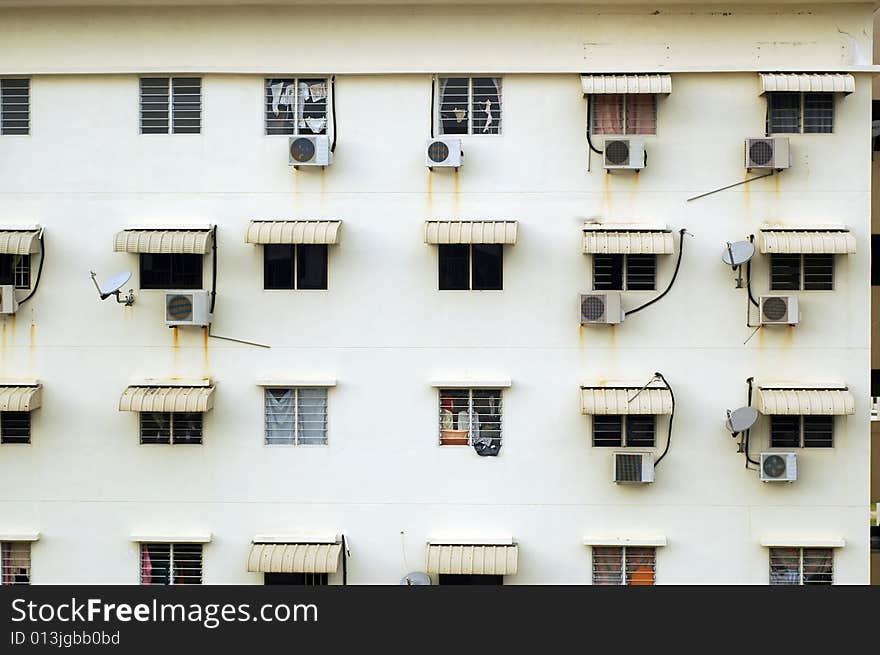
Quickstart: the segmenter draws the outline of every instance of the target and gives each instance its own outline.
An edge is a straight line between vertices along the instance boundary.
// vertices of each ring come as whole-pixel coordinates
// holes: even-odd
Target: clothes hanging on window
[[[281,103],[282,94],[284,85],[283,82],[278,82],[270,85],[270,88],[272,96],[272,111],[276,118],[279,114],[279,106]]]
[[[324,131],[327,121],[326,117],[306,117],[305,120],[306,125],[311,132],[315,134],[321,133]]]

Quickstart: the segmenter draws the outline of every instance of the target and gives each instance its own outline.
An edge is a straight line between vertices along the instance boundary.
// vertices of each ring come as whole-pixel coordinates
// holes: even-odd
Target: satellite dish
[[[754,256],[755,252],[754,244],[748,241],[738,241],[733,243],[728,242],[722,253],[722,262],[735,268],[746,263]]]
[[[725,422],[725,428],[735,436],[740,433],[750,429],[754,425],[758,418],[758,412],[754,407],[741,407],[732,411],[728,410],[727,415],[727,419]]]
[[[407,574],[402,579],[400,583],[401,585],[412,586],[427,586],[432,584],[430,576],[423,572],[412,572]]]
[[[122,298],[120,296],[120,289],[132,278],[132,273],[128,271],[124,271],[112,276],[108,282],[103,285],[98,283],[95,272],[91,270],[90,274],[97,289],[101,300],[105,300],[111,296],[115,296],[118,303],[124,304],[128,307],[134,303],[134,297],[132,289],[129,291],[128,295]]]

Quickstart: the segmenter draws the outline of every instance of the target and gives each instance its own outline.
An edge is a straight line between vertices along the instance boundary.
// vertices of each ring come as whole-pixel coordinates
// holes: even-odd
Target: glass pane
[[[140,415],[140,442],[143,444],[166,444],[170,443],[171,433],[171,417],[170,413],[164,412],[142,412]]]
[[[656,286],[656,256],[652,254],[632,254],[626,256],[626,288],[629,290],[654,290]]]
[[[620,547],[612,547],[592,546],[592,583],[595,585],[623,585],[623,549]]]
[[[630,94],[626,96],[626,133],[631,135],[652,134],[656,134],[656,96],[652,94]]]
[[[833,129],[834,105],[834,98],[832,93],[804,93],[804,133],[831,133]]]
[[[264,289],[294,289],[294,258],[295,246],[290,244],[265,244],[264,249]]]
[[[172,267],[171,276],[171,280],[172,288],[183,289],[198,289],[202,288],[203,255],[197,254],[192,254],[174,253],[171,262]]]
[[[797,254],[771,254],[771,279],[770,287],[772,291],[795,290],[800,290],[801,260],[801,255]]]
[[[302,244],[297,246],[296,264],[298,289],[327,289],[327,276],[328,246],[324,244]]]
[[[816,416],[803,416],[803,429],[804,447],[811,447],[828,448],[833,447],[833,416],[818,415]]]
[[[623,290],[623,269],[624,255],[618,254],[595,254],[593,257],[593,290]]]
[[[772,415],[770,418],[770,447],[787,448],[795,448],[800,447],[800,416],[794,416]]]
[[[0,440],[4,443],[30,443],[30,412],[15,412],[5,411],[0,413]]]
[[[473,268],[472,290],[501,290],[503,286],[503,244],[476,244],[472,246]]]
[[[770,569],[769,575],[770,585],[796,585],[800,584],[800,551],[796,548],[771,548],[769,553]]]
[[[801,94],[796,92],[774,92],[768,94],[768,134],[801,133]]]
[[[655,444],[655,415],[628,415],[626,418],[626,446],[631,447],[653,447]]]
[[[804,290],[833,290],[833,270],[834,254],[803,254],[804,286]]]
[[[470,286],[469,253],[469,246],[460,244],[440,244],[438,248],[439,272],[439,290],[467,290]]]

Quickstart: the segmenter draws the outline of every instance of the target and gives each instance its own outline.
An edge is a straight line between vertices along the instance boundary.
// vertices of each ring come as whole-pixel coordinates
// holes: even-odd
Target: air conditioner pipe
[[[29,294],[19,301],[18,302],[19,307],[31,298],[36,292],[41,278],[45,257],[44,228],[41,226],[38,237],[40,245],[40,261],[33,287]]]
[[[679,243],[679,253],[673,275],[666,289],[659,295],[634,309],[624,312],[625,317],[635,313],[653,304],[663,298],[671,289],[677,277],[682,259],[683,251],[684,236],[686,232],[686,228],[682,228],[679,232],[680,236]]]
[[[746,265],[746,270],[747,286],[748,296],[751,303],[758,307],[759,307],[759,303],[755,300],[751,290],[750,283],[751,260],[750,258]],[[750,233],[749,238],[749,242],[753,244],[754,243],[755,235]]]
[[[431,75],[431,93],[430,116],[430,137],[433,141],[435,134],[435,118],[436,86],[436,75]]]
[[[341,538],[342,542],[342,585],[347,587],[347,545],[344,533]]]
[[[736,182],[693,197],[687,198],[687,202],[702,198],[716,193],[725,190],[767,177],[778,173],[778,170],[773,170],[768,173]]]
[[[744,450],[746,461],[746,467],[748,468],[749,463],[760,466],[760,462],[751,459],[749,453],[750,432],[751,428],[744,431]],[[753,389],[753,384],[754,378],[750,377],[746,379],[748,385],[747,404],[750,407],[752,403]]]
[[[591,107],[592,97],[590,96],[587,101],[587,121],[586,136],[589,147],[592,151],[598,154],[603,155],[603,151],[598,150],[592,143],[591,138]]]
[[[332,75],[330,82],[330,97],[333,126],[333,140],[330,149],[331,153],[335,152],[335,149],[337,141],[337,123],[336,114],[335,91],[335,75]]]
[[[664,376],[659,372],[655,372],[654,376],[663,382],[670,394],[671,400],[671,412],[669,417],[669,421],[667,438],[667,442],[664,450],[660,457],[655,461],[654,465],[655,469],[668,453],[671,444],[671,440],[674,416],[675,408],[675,400],[673,390]]]

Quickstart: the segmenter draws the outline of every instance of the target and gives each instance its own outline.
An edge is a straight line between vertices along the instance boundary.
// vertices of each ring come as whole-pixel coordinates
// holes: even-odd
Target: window
[[[833,580],[833,549],[827,548],[770,548],[769,557],[769,577],[770,585],[805,585],[810,584],[831,585]]]
[[[264,573],[264,585],[280,585],[303,586],[324,586],[328,585],[328,573]]]
[[[265,443],[271,445],[279,444],[288,445],[327,445],[327,388],[266,388],[265,393]]]
[[[275,289],[326,290],[328,286],[328,246],[324,244],[265,244],[264,249],[264,289]]]
[[[439,82],[439,124],[441,134],[449,135],[490,134],[501,134],[501,77],[440,77]]]
[[[140,128],[142,134],[168,134],[170,129],[171,133],[199,134],[201,129],[201,77],[145,77],[140,79]]]
[[[167,585],[202,584],[202,544],[164,543],[143,543],[141,547],[141,568],[140,573],[142,585]]]
[[[656,286],[656,255],[650,254],[594,254],[593,259],[593,290],[654,290]]]
[[[16,288],[21,289],[30,289],[30,255],[4,254],[0,254],[0,285],[12,285]]]
[[[31,569],[31,544],[27,542],[0,542],[0,585],[30,585]]]
[[[481,574],[439,574],[438,579],[439,585],[470,585],[499,586],[503,585],[503,575]]]
[[[25,444],[30,443],[30,412],[24,411],[4,411],[0,413],[0,443],[7,444]]]
[[[269,78],[265,80],[265,131],[270,135],[326,134],[327,122],[328,83],[326,79]]]
[[[771,263],[770,287],[772,291],[804,290],[833,290],[833,254],[771,254]]]
[[[833,132],[834,106],[834,95],[830,93],[768,92],[767,134],[804,133],[829,133]]]
[[[597,585],[625,585],[629,586],[654,585],[655,579],[655,547],[627,547],[593,546],[592,551],[592,584]]]
[[[203,414],[198,412],[140,412],[140,444],[202,444],[202,432]]]
[[[880,235],[871,234],[871,286],[880,286]]]
[[[197,254],[171,253],[141,253],[140,258],[140,289],[202,289],[203,255]]]
[[[792,416],[782,415],[771,415],[770,420],[770,446],[776,448],[792,448],[805,447],[828,448],[833,447],[833,416],[825,415]]]
[[[593,447],[644,447],[649,448],[655,446],[655,431],[656,417],[652,415],[639,415],[634,414],[626,416],[614,415],[596,415],[592,416],[593,434]]]
[[[498,448],[501,444],[502,416],[502,393],[500,389],[441,389],[439,393],[440,399],[440,437],[441,445],[467,445]]]
[[[30,80],[18,78],[5,78],[0,80],[0,135],[29,135],[29,102]]]
[[[595,135],[651,135],[656,134],[656,96],[652,94],[597,94],[590,97],[591,125],[591,133]]]
[[[439,244],[438,249],[439,271],[439,290],[503,290],[503,244]]]

